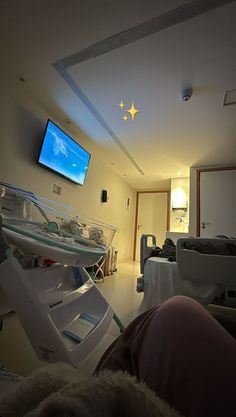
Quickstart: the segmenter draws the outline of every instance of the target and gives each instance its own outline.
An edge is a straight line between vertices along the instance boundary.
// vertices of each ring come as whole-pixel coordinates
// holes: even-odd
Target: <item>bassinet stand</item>
[[[0,284],[12,308],[16,313],[39,359],[48,362],[64,361],[75,366],[81,361],[94,349],[105,334],[113,317],[121,332],[124,327],[85,269],[82,263],[78,266],[72,266],[56,264],[47,268],[36,267],[27,270],[23,269],[18,261],[13,255],[4,235],[1,216],[0,217]],[[92,322],[92,330],[82,339],[77,337],[81,332],[81,315],[86,316],[90,326]],[[65,334],[65,330],[72,327],[73,331],[72,337]]]

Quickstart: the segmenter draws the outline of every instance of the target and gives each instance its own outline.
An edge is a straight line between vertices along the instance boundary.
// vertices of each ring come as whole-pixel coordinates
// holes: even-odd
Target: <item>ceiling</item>
[[[34,99],[66,129],[71,131],[81,144],[92,152],[92,158],[99,154],[110,167],[136,189],[152,189],[165,186],[170,178],[189,175],[189,167],[196,166],[236,164],[236,105],[222,106],[224,91],[236,89],[236,56],[235,52],[236,30],[236,1],[212,0],[189,1],[179,0],[118,0],[70,0],[66,2],[61,0],[0,0],[0,53],[2,61],[0,72],[5,77],[15,83]],[[193,90],[192,98],[185,103],[181,98],[181,91],[190,85]],[[139,111],[132,122],[129,111],[132,101]],[[124,113],[130,118],[125,122],[123,118]],[[125,106],[123,110],[119,105],[122,100]]]

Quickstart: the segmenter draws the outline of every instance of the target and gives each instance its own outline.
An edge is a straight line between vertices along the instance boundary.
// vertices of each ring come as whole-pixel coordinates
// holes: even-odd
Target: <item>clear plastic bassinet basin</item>
[[[13,244],[15,235],[22,235],[19,237],[27,242],[31,239],[40,243],[40,247],[45,246],[57,248],[61,251],[66,251],[78,254],[87,254],[96,255],[100,257],[106,254],[117,229],[112,226],[92,219],[87,216],[76,214],[76,209],[61,203],[45,199],[34,194],[4,183],[0,183],[0,214],[2,217],[2,226],[5,230],[6,238],[10,239]]]

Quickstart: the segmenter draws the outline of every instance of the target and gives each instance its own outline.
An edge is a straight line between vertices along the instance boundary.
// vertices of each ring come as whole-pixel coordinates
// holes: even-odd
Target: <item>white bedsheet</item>
[[[216,285],[201,283],[197,283],[185,280],[181,280],[178,271],[177,262],[170,262],[165,258],[151,257],[146,262],[144,268],[144,297],[139,309],[139,314],[154,306],[158,305],[169,298],[175,295],[180,295],[180,294],[189,296],[197,300],[202,304],[209,304],[219,292],[219,287]]]

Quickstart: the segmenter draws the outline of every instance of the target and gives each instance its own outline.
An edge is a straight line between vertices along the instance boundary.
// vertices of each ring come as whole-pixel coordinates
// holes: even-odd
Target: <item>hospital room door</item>
[[[166,191],[148,192],[138,192],[137,195],[136,218],[135,225],[134,259],[135,261],[140,261],[140,239],[142,234],[152,234],[156,236],[157,240],[157,246],[161,247],[165,239],[166,232],[169,228],[169,191],[165,190]]]
[[[198,203],[198,214],[197,235],[203,237],[214,237],[218,235],[236,236],[236,217],[235,213],[236,203],[236,168],[232,169],[210,170],[199,170],[198,186],[199,190],[197,199]]]

